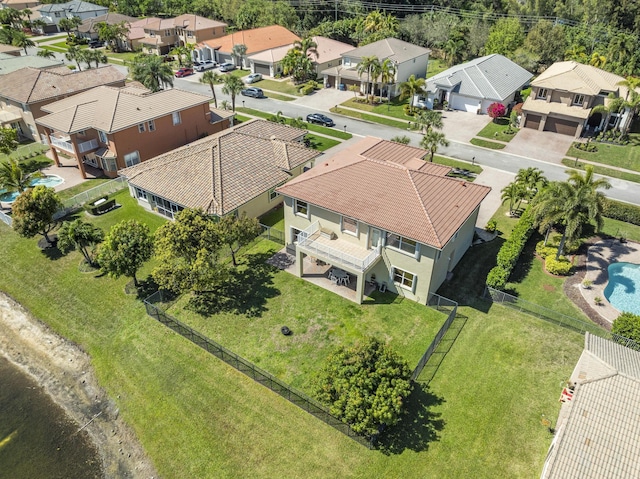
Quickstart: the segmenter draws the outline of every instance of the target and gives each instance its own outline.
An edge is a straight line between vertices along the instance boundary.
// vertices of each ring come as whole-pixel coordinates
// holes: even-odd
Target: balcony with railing
[[[316,221],[306,229],[298,234],[298,246],[304,253],[324,260],[336,266],[342,266],[360,271],[365,271],[375,264],[381,256],[380,247],[370,250],[362,247],[351,242],[340,238],[333,238],[332,234],[327,234],[321,227],[318,221]]]
[[[66,151],[73,154],[74,152],[73,145],[71,142],[69,137],[64,137],[62,138],[51,136],[51,145]],[[78,153],[84,153],[98,148],[99,146],[97,139],[91,139],[91,140],[80,143],[77,144]]]

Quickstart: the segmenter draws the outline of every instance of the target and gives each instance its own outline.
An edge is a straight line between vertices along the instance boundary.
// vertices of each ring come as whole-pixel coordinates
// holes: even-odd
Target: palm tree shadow
[[[445,423],[440,413],[432,411],[433,407],[444,403],[444,399],[432,393],[426,385],[414,383],[414,388],[407,400],[407,412],[397,424],[385,430],[377,441],[377,449],[387,455],[400,454],[406,450],[418,452],[427,450],[430,443],[439,440],[440,432],[444,429]]]

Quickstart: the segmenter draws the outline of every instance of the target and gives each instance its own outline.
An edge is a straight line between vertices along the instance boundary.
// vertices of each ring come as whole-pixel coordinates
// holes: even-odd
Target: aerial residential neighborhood
[[[637,433],[640,339],[640,87],[639,30],[633,5],[542,4],[482,5],[466,1],[456,6],[384,4],[252,0],[168,3],[117,2],[106,6],[78,0],[57,4],[6,0],[0,3],[0,245],[4,273],[0,277],[0,475],[13,478],[221,478],[262,477],[628,478],[640,475]]]

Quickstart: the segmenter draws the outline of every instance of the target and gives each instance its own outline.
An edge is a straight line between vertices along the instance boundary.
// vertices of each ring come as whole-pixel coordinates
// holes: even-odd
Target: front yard
[[[573,146],[568,150],[567,155],[571,158],[577,158],[612,166],[640,172],[640,141],[640,133],[629,133],[630,144],[623,146],[592,141],[590,145],[597,145],[598,152],[588,152],[578,149]]]

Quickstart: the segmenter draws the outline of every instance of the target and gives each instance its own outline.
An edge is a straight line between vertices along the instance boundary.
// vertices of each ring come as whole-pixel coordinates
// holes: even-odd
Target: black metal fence
[[[285,243],[284,232],[265,225],[260,223],[261,231],[259,237],[265,239],[284,245]]]
[[[351,427],[332,415],[323,405],[301,392],[293,388],[255,365],[169,315],[155,304],[171,302],[174,298],[168,297],[162,291],[158,291],[144,300],[146,310],[149,315],[198,346],[279,395],[359,443],[371,449],[373,444],[371,439],[360,435],[353,431]]]
[[[426,306],[448,314],[447,318],[421,358],[415,368],[411,376],[411,380],[414,381],[419,377],[430,358],[451,326],[456,317],[458,304],[454,301],[434,293],[431,293],[426,303]]]

